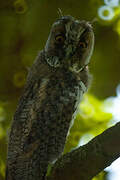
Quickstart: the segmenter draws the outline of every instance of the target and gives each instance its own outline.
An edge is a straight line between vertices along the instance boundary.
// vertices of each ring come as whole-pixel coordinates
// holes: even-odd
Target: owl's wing
[[[34,102],[38,99],[37,96],[39,96],[39,107],[44,97],[44,91],[46,87],[47,83],[47,81],[44,81],[44,78],[42,78],[47,76],[49,79],[49,74],[47,70],[45,65],[42,62],[44,56],[43,52],[40,52],[40,53],[28,74],[27,81],[25,85],[25,87],[23,91],[23,94],[20,99],[13,119],[12,126],[10,132],[8,150],[9,148],[8,153],[14,149],[17,151],[15,152],[22,152],[23,145],[25,142],[26,137],[28,136],[32,126],[34,119],[35,110],[33,110],[36,103]],[[38,91],[39,88],[39,93]]]

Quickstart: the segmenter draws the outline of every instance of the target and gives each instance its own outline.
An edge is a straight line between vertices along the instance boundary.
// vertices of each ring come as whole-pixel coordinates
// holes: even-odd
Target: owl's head
[[[54,67],[57,68],[63,66],[65,66],[76,72],[79,72],[83,67],[89,63],[91,55],[92,55],[94,44],[94,35],[91,24],[85,21],[82,21],[76,20],[71,16],[63,16],[55,22],[52,26],[48,39],[45,46],[45,54],[46,60],[49,65]]]

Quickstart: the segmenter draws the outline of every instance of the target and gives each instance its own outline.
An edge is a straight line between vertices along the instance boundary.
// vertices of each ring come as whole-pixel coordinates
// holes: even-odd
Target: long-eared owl
[[[81,98],[84,92],[87,90],[89,82],[89,76],[88,65],[93,51],[94,41],[94,35],[91,24],[89,22],[76,20],[71,16],[63,16],[56,20],[52,26],[48,39],[44,48],[39,54],[29,72],[28,75],[26,84],[15,113],[12,124],[9,137],[8,150],[7,163],[6,180],[41,180],[45,179],[45,175],[47,170],[48,164],[56,160],[61,154],[63,152],[66,139],[71,122],[74,118]]]

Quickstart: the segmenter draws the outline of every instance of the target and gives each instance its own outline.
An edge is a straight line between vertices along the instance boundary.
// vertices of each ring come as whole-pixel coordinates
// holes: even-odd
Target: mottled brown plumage
[[[91,25],[85,21],[79,21],[70,16],[63,16],[52,25],[51,31],[46,44],[44,50],[40,52],[29,73],[22,97],[20,99],[12,124],[9,138],[8,151],[6,180],[44,180],[48,165],[59,157],[63,151],[70,124],[75,117],[78,105],[83,93],[88,89],[89,79],[88,64],[93,51],[94,39],[93,31]]]

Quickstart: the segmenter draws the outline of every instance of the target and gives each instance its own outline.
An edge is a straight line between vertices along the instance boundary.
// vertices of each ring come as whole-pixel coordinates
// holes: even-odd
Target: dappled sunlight
[[[120,5],[119,0],[104,0],[104,3],[109,6],[112,7],[116,7]]]
[[[94,135],[90,134],[91,133],[86,133],[86,134],[81,137],[83,138],[81,138],[79,143],[78,146],[80,146],[84,145],[90,141],[90,140],[94,138]]]
[[[105,170],[109,172],[108,179],[109,180],[120,180],[120,158],[119,158],[111,164],[112,165],[105,169]]]
[[[112,118],[112,114],[110,112],[106,112],[103,106],[104,106],[104,101],[97,99],[94,95],[90,94],[86,94],[80,104],[78,113],[73,125],[68,136],[67,141],[65,148],[65,153],[70,151],[70,150],[75,148],[81,145],[86,143],[94,137],[99,134],[103,132],[108,127],[108,123],[111,119]]]
[[[108,124],[108,126],[114,125],[115,123],[120,121],[120,84],[119,84],[116,89],[116,96],[114,97],[110,97],[105,100],[102,105],[102,108],[105,109],[103,110],[112,114],[112,118]],[[112,165],[108,167],[104,170],[108,172],[109,172],[107,178],[108,176],[108,180],[119,180],[120,178],[120,158],[119,158],[111,164]],[[79,146],[83,145],[89,142],[94,136],[92,134],[88,133],[86,133],[86,134],[82,136],[78,145]],[[81,105],[82,108],[86,107],[82,105]],[[86,103],[86,101],[85,101],[81,103]]]
[[[93,124],[95,123],[97,126],[97,124],[102,127],[103,127],[103,129],[107,127],[108,126],[106,126],[109,121],[112,117],[112,114],[109,112],[105,112],[104,105],[104,101],[97,99],[94,95],[90,94],[88,94],[84,96],[83,100],[80,104],[80,110],[78,114],[79,117],[84,119],[84,121],[87,121],[87,124],[92,125],[94,127],[94,131],[96,131],[96,129]]]
[[[113,116],[111,121],[109,122],[113,124],[116,122],[120,121],[120,86],[119,84],[116,90],[116,96],[115,97],[111,97],[107,98],[104,102],[104,107],[106,111],[107,112],[112,113]]]
[[[105,6],[101,6],[98,10],[98,15],[101,19],[106,20],[112,20],[115,14],[114,15],[114,11],[111,7],[104,5]]]
[[[109,123],[110,125],[114,125],[116,122],[120,122],[120,84],[119,84],[116,89],[116,96],[114,97],[110,97],[105,100],[105,110],[108,112],[112,113],[113,117],[111,121]],[[109,171],[110,173],[108,177],[109,180],[119,180],[120,178],[120,158],[119,158],[115,161],[114,161],[110,167],[106,168],[106,171]]]
[[[103,23],[105,24],[103,25],[110,25],[108,24],[112,23],[117,19],[119,19],[120,15],[120,1],[118,0],[104,0],[104,5],[100,6],[98,9],[98,17],[100,21],[98,22]]]

